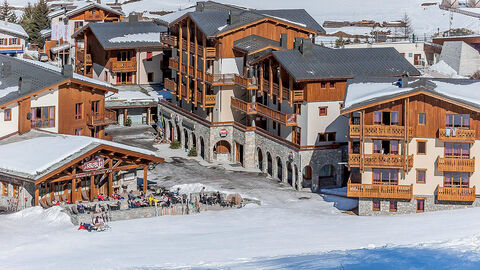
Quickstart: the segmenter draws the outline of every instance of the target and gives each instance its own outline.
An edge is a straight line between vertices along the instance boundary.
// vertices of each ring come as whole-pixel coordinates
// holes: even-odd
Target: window
[[[152,56],[153,56],[152,52],[147,52],[146,55],[146,61],[152,61]]]
[[[92,113],[96,115],[99,114],[99,107],[100,101],[92,101],[91,104],[91,109]]]
[[[399,113],[395,111],[389,112],[391,111],[375,111],[374,114],[374,124],[377,125],[381,125],[379,124],[386,125],[398,125],[399,123]]]
[[[55,109],[54,105],[49,107],[32,107],[31,110],[31,128],[48,128],[55,127]]]
[[[77,119],[83,119],[83,103],[78,103],[76,104],[75,105],[75,114],[74,118]]]
[[[18,38],[10,38],[10,45],[18,45],[19,43],[18,42]]]
[[[294,113],[300,115],[301,115],[301,104],[294,104]]]
[[[416,170],[417,174],[417,178],[416,183],[421,184],[425,184],[426,182],[426,169],[418,169]]]
[[[8,182],[2,182],[2,195],[4,196],[8,196]]]
[[[13,189],[13,196],[14,198],[18,196],[19,194],[19,190],[20,186],[18,185],[12,185]]]
[[[335,82],[330,82],[330,88],[335,88]]]
[[[373,169],[373,184],[398,185],[398,170],[396,169]]]
[[[420,155],[425,155],[427,150],[426,149],[426,141],[421,141],[417,140],[417,154]]]
[[[81,136],[82,134],[82,128],[79,128],[74,130],[74,134],[77,136]]]
[[[444,172],[444,187],[463,187],[468,188],[469,186],[469,173],[467,172]]]
[[[148,82],[153,82],[154,80],[154,73],[153,72],[149,72],[147,75]]]
[[[122,52],[117,52],[117,61],[123,62],[128,61],[130,61],[132,57],[132,52],[130,51],[120,51]]]
[[[393,141],[383,140],[373,140],[373,153],[380,154],[389,154],[398,155],[399,153],[399,141],[391,140]]]
[[[425,125],[426,123],[426,114],[424,113],[419,113],[418,116],[418,125]]]
[[[380,199],[373,199],[372,204],[372,210],[375,211],[380,211]]]
[[[397,212],[397,200],[390,200],[390,204],[389,211],[392,212]]]
[[[469,129],[470,127],[470,115],[468,114],[446,114],[446,127],[452,127],[458,128]]]
[[[416,206],[417,212],[424,212],[425,202],[425,198],[416,198],[417,202],[417,208]]]
[[[322,90],[324,88],[326,88],[326,83],[325,82],[321,82],[321,86]]]
[[[343,102],[340,102],[339,105],[339,106],[340,111],[343,107]]]
[[[319,110],[319,116],[325,116],[327,115],[327,111],[328,107],[320,107],[318,108]]]
[[[336,133],[334,132],[330,132],[332,133],[320,133],[318,134],[319,142],[332,142],[336,140]]]
[[[274,95],[272,95],[272,101],[273,105],[276,105],[277,101],[277,97],[274,93]]]
[[[108,73],[106,70],[104,73],[104,81],[107,82],[108,82]]]
[[[133,81],[133,73],[131,72],[120,72],[122,73],[117,73],[117,83],[120,84],[131,84]]]
[[[83,21],[76,21],[74,24],[74,28],[77,29],[83,27]]]
[[[272,121],[272,125],[274,130],[277,129],[277,123],[274,121]]]
[[[4,121],[11,121],[11,109],[5,109],[4,112]]]
[[[7,39],[5,38],[0,38],[0,45],[7,45]]]
[[[456,158],[464,158],[466,159],[470,158],[470,144],[466,143],[450,143],[446,142],[445,145],[445,157]]]

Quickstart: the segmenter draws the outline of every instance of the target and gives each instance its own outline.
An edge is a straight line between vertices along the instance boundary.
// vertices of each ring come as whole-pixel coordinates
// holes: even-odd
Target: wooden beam
[[[198,99],[197,101],[198,86],[198,82],[197,78],[198,74],[197,75],[198,63],[198,39],[197,35],[198,35],[197,27],[195,24],[194,43],[195,47],[194,56],[194,93],[193,91],[194,103],[195,108],[197,105]]]
[[[148,166],[144,166],[143,172],[144,170],[143,185],[143,192],[145,196],[147,192],[147,183],[148,185],[147,178],[148,170]]]
[[[273,98],[273,78],[272,63],[272,59],[269,59],[269,68],[268,66],[269,72],[269,97],[272,98]]]
[[[282,74],[282,70],[280,66],[279,67],[279,75],[278,73],[279,79],[279,95],[278,99],[280,103],[281,104],[283,100],[283,87],[282,76],[281,76]]]
[[[113,194],[113,172],[110,172],[108,178],[108,196],[110,196],[110,198]],[[109,165],[109,167],[113,169],[113,162],[114,161],[110,160]],[[118,161],[117,164],[119,163]]]
[[[91,175],[90,178],[90,200],[93,201],[94,197],[95,184],[94,181],[95,175]]]
[[[182,35],[183,35],[182,23],[179,23],[179,39],[178,37],[179,57],[178,73],[177,98],[180,99],[181,99],[181,93],[182,77],[182,73],[183,53]]]
[[[293,78],[289,73],[289,105],[292,106],[293,106]]]
[[[34,201],[34,205],[37,206],[39,205],[39,186],[37,185],[35,185],[35,190]]]
[[[206,37],[204,34],[202,39],[203,49],[203,77],[202,84],[203,82],[202,100],[202,106],[205,106],[206,98],[206,61]]]
[[[101,172],[95,174],[94,172],[90,172],[94,174],[91,175],[98,175],[102,174],[104,175],[108,173],[113,172],[124,170],[128,170],[137,168],[143,166],[143,163],[142,165],[138,164],[134,165],[128,165],[115,168],[115,167],[112,169],[106,169],[100,170]],[[51,181],[48,182],[51,183],[57,183],[59,182],[71,180],[71,179],[76,178],[86,177],[85,174],[88,176],[91,174],[85,173],[81,173],[79,174],[74,175],[59,177],[61,178],[57,178]]]
[[[190,20],[188,17],[187,22],[187,56],[186,75],[187,73],[186,80],[186,100],[188,104],[190,101],[191,94],[190,89],[190,49],[191,41],[190,43],[191,38],[190,27]]]

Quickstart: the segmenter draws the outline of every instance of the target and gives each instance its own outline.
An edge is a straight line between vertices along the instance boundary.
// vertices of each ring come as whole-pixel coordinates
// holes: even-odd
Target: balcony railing
[[[475,158],[470,159],[470,158],[465,159],[461,158],[443,158],[439,157],[438,160],[438,170],[441,171],[463,172],[474,172],[475,170]]]
[[[123,61],[111,60],[110,65],[110,70],[113,72],[135,72],[137,68],[136,58],[134,57],[129,61]]]
[[[365,154],[364,162],[364,166],[368,167],[383,168],[403,168],[405,164],[405,160],[403,155],[387,154]],[[355,167],[360,165],[361,159],[361,154],[349,154],[349,165]],[[411,156],[407,156],[406,164],[408,169],[413,167],[413,155],[409,155]]]
[[[170,91],[175,92],[177,91],[177,85],[174,81],[167,78],[165,78],[164,83],[165,88]]]
[[[471,188],[455,187],[443,187],[437,186],[437,200],[440,201],[446,201],[467,202],[471,202],[475,201],[475,187]]]
[[[476,131],[474,130],[470,130],[451,128],[446,128],[444,129],[439,129],[438,134],[438,138],[443,141],[447,141],[466,142],[474,142],[476,137]]]
[[[405,126],[389,125],[364,125],[364,136],[374,138],[404,138],[405,134]],[[360,136],[361,130],[361,125],[355,125],[351,124],[349,129],[350,133],[350,136]],[[408,131],[408,138],[413,138],[413,128],[409,126]]]
[[[204,106],[207,107],[214,107],[216,103],[216,95],[206,95],[205,98],[205,102]]]
[[[355,184],[349,182],[347,186],[347,196],[350,197],[375,198],[396,199],[412,199],[413,195],[413,185],[394,185],[372,184]]]
[[[101,13],[85,13],[85,20],[88,21],[99,21],[103,20],[103,17]]]
[[[169,45],[175,47],[177,46],[177,37],[175,36],[164,33],[162,33],[160,37],[161,42],[166,45]]]
[[[213,47],[208,47],[204,50],[206,51],[205,56],[207,58],[216,58],[216,49]],[[200,54],[202,57],[203,52]]]
[[[257,80],[255,77],[249,78],[245,78],[239,75],[235,74],[234,75],[234,83],[237,85],[244,87],[248,89],[257,89]]]
[[[293,126],[297,125],[297,119],[296,114],[286,114],[282,112],[269,108],[269,107],[259,103],[248,103],[244,101],[232,97],[231,102],[231,106],[239,110],[248,114],[257,114],[273,120],[281,123],[286,126]]]
[[[291,92],[293,96],[293,101],[296,102],[300,102],[304,100],[304,91],[302,90],[292,90]]]
[[[87,124],[91,126],[99,126],[106,125],[115,124],[117,123],[117,119],[116,112],[114,111],[106,110],[102,113],[87,114]]]

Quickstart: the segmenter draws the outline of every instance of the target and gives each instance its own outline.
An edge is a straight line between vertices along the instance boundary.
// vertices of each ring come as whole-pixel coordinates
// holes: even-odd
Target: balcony
[[[259,103],[249,103],[232,97],[231,102],[231,106],[236,109],[248,114],[256,114],[270,119],[281,123],[286,126],[297,126],[297,114],[286,114],[282,112],[269,108],[269,107]]]
[[[136,59],[134,56],[130,61],[123,61],[111,60],[110,63],[110,70],[113,72],[134,72],[137,70],[137,66]]]
[[[206,47],[205,50],[205,56],[207,59],[216,58],[216,49],[213,47]],[[202,56],[203,52],[199,54],[201,55],[199,56]]]
[[[440,171],[461,172],[469,172],[473,173],[475,170],[475,158],[470,159],[456,158],[443,158],[439,157],[438,160],[438,170]]]
[[[176,47],[177,45],[177,37],[175,36],[164,33],[162,33],[160,37],[161,42],[165,45],[170,45],[168,46]]]
[[[372,184],[355,184],[349,182],[347,186],[347,197],[377,198],[392,199],[412,199],[413,195],[413,185],[394,185]]]
[[[444,129],[439,129],[438,134],[438,136],[439,140],[449,142],[459,142],[474,143],[476,136],[476,131],[474,130],[457,129],[453,128],[446,128]]]
[[[103,19],[103,17],[101,13],[97,12],[96,13],[86,12],[84,16],[85,16],[85,21],[102,21]]]
[[[304,91],[302,90],[293,90],[289,93],[291,93],[293,102],[302,102],[304,99]]]
[[[174,81],[167,78],[165,78],[164,83],[165,88],[170,91],[175,92],[177,91],[177,85]]]
[[[405,127],[397,125],[364,125],[364,136],[370,138],[395,138],[400,139],[405,137]],[[350,129],[349,129],[351,137],[356,137],[360,136],[361,130],[361,125],[356,125],[350,124]],[[408,138],[412,138],[414,133],[412,127],[408,127]]]
[[[116,124],[117,123],[117,119],[116,112],[114,111],[106,110],[102,113],[87,114],[87,124],[91,126],[103,126],[107,125]]]
[[[443,187],[437,186],[437,200],[440,201],[445,201],[466,202],[474,202],[475,200],[475,187],[471,188],[455,187]]]
[[[216,103],[216,95],[206,95],[205,98],[205,102],[204,107],[214,107]]]
[[[364,161],[364,167],[381,168],[404,168],[405,160],[403,155],[385,154],[365,154]],[[349,156],[349,166],[356,167],[360,166],[361,156],[360,154],[355,154],[351,153]],[[413,167],[413,155],[409,155],[411,156],[407,156],[407,170]]]

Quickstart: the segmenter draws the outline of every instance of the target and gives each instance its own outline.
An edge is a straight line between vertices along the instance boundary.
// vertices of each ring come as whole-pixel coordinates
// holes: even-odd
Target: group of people
[[[88,223],[80,223],[78,230],[87,230],[88,232],[95,231],[102,231],[106,229],[105,224],[106,226],[105,221],[102,216],[96,216],[95,221],[94,219],[93,225]]]
[[[120,200],[125,199],[116,192],[110,197],[109,197],[102,193],[98,194],[97,197],[98,201],[106,201],[110,200],[110,198],[114,200]]]
[[[203,204],[213,205],[214,204],[221,204],[222,200],[222,197],[220,192],[218,191],[211,195],[208,195],[206,192],[205,186],[204,188],[203,186],[199,194],[199,202]]]
[[[177,188],[174,192],[170,192],[167,190],[161,188],[157,188],[155,192],[156,197],[152,194],[146,196],[142,194],[138,197],[134,195],[132,191],[128,194],[128,204],[129,208],[137,208],[141,207],[154,206],[167,207],[180,201],[181,199],[180,188]]]

